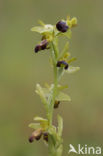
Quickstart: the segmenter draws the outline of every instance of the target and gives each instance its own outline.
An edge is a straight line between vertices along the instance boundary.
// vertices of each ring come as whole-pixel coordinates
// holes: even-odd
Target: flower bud
[[[61,67],[64,66],[65,70],[67,70],[69,66],[67,62],[63,61],[58,61],[57,63],[57,67]]]
[[[69,28],[67,24],[65,24],[67,23],[63,21],[59,21],[56,25],[56,27],[58,30],[59,31],[64,32],[62,33],[67,32],[68,28]]]
[[[36,130],[35,130],[29,138],[29,142],[31,143],[35,140],[33,139],[39,140],[40,140],[40,139],[42,135],[42,129],[41,128]]]
[[[56,100],[54,104],[54,109],[58,108],[60,103],[61,102]]]

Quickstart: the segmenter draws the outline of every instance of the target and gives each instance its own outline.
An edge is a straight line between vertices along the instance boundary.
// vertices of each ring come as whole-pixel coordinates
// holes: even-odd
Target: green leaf
[[[29,127],[35,129],[35,130],[41,128],[41,127],[40,123],[33,123],[29,124]]]
[[[60,80],[64,74],[64,68],[62,67],[60,68],[58,68],[58,81],[60,81]]]
[[[69,40],[72,36],[72,31],[70,29],[65,33],[64,34]]]
[[[63,58],[65,55],[69,50],[69,42],[67,42],[64,47],[62,52],[60,54],[58,60]]]
[[[37,84],[36,87],[36,91],[35,91],[40,97],[46,109],[48,110],[48,103],[46,99],[44,90],[43,89],[40,85],[41,84]]]
[[[50,142],[54,144],[54,147],[56,145],[57,141],[58,137],[57,139],[56,127],[52,125],[48,130],[49,134],[49,140]],[[51,141],[52,141],[53,142],[51,142]]]
[[[59,54],[58,43],[58,39],[59,38],[55,37],[52,45],[53,45],[53,50],[54,48],[56,58],[57,58]]]
[[[74,73],[80,70],[80,67],[74,67],[70,66],[67,71],[66,69],[65,72],[70,74],[73,73]]]
[[[56,156],[61,156],[63,152],[63,145],[62,144],[57,148],[57,152],[56,150],[57,153]]]
[[[67,94],[66,94],[62,92],[59,92],[58,96],[56,98],[57,101],[71,101],[70,95],[69,97]]]
[[[61,138],[62,135],[63,127],[63,121],[62,117],[58,115],[58,119],[57,117],[58,121],[58,134]]]

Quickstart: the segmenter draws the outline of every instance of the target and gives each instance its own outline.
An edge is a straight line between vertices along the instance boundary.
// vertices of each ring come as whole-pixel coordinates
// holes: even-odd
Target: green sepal
[[[45,26],[45,23],[41,20],[38,21],[38,22],[41,26]]]
[[[37,32],[41,34],[46,33],[52,33],[53,31],[53,26],[49,24],[42,26],[38,26],[31,28],[31,31]]]
[[[66,62],[69,64],[77,60],[77,58],[73,57]]]
[[[75,67],[69,66],[68,70],[65,70],[65,72],[70,74],[73,73],[74,73],[80,70],[80,67]]]
[[[71,101],[71,100],[70,96],[62,92],[59,92],[57,96],[56,95],[56,100],[59,101]]]
[[[32,123],[28,125],[29,127],[35,129],[35,130],[41,128],[41,127],[40,123]]]
[[[37,117],[39,116],[35,117],[34,116],[34,120],[40,122],[48,122],[48,120],[41,117]]]
[[[71,20],[69,16],[68,15],[67,20],[67,24],[69,27],[70,28],[71,28],[77,25],[77,18],[75,17],[74,16]]]
[[[58,85],[58,90],[61,91],[68,88],[68,85],[65,85],[61,86],[63,85]]]
[[[41,117],[34,117],[34,120],[40,123],[41,129],[42,127],[45,131],[48,127],[48,120]]]

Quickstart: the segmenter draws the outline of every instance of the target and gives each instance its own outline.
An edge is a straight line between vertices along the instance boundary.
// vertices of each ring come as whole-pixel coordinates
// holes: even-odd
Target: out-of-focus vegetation
[[[34,34],[29,30],[33,26],[38,25],[37,21],[40,19],[49,23],[55,24],[59,20],[69,14],[78,18],[78,27],[74,28],[71,43],[70,51],[72,55],[77,57],[78,59],[76,63],[81,67],[80,71],[74,75],[67,76],[62,81],[63,84],[69,84],[69,89],[66,91],[72,96],[72,102],[68,103],[62,103],[59,109],[54,111],[55,113],[60,112],[64,119],[64,155],[67,155],[69,144],[77,145],[78,143],[92,145],[103,145],[103,42],[103,8],[102,10],[103,1],[91,0],[82,1],[82,0],[75,1],[71,0],[56,1],[44,0],[46,1],[38,0],[28,0],[30,1],[20,0],[16,1],[12,0],[4,1],[6,0],[0,0],[0,40],[1,44],[0,53],[0,156],[21,156],[48,155],[43,143],[40,142],[31,144],[28,143],[28,137],[31,132],[27,126],[33,117],[39,114],[45,117],[44,109],[39,98],[35,93],[35,84],[38,82],[42,84],[45,82],[52,83],[52,74],[49,65],[49,51],[42,52],[38,55],[33,53],[33,48],[40,38],[38,34]],[[61,49],[65,41],[61,41]]]

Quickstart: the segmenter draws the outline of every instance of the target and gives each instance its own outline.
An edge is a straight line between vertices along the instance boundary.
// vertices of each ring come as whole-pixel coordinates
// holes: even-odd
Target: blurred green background
[[[42,104],[39,98],[35,93],[35,86],[38,81],[42,86],[45,82],[52,83],[53,79],[52,75],[52,71],[49,65],[49,52],[44,52],[37,55],[34,54],[33,49],[40,39],[39,35],[30,31],[30,28],[38,24],[38,19],[42,20],[46,23],[56,24],[57,21],[65,17],[69,14],[71,17],[76,16],[78,19],[78,27],[74,28],[71,42],[70,51],[75,58],[75,55],[78,59],[75,64],[81,67],[81,70],[77,73],[65,76],[62,80],[62,84],[69,84],[69,88],[67,91],[72,98],[72,102],[68,103],[62,103],[58,110],[55,110],[54,116],[59,113],[64,117],[64,130],[63,134],[64,140],[64,155],[66,156],[69,149],[69,145],[70,143],[76,146],[80,143],[81,145],[88,144],[86,145],[101,146],[102,148],[103,142],[103,0],[85,0],[87,1],[79,0],[34,0],[0,0],[0,156],[37,156],[48,155],[47,150],[42,141],[31,144],[28,143],[28,138],[32,131],[27,124],[31,123],[34,116],[39,115],[45,117],[45,112]]]

